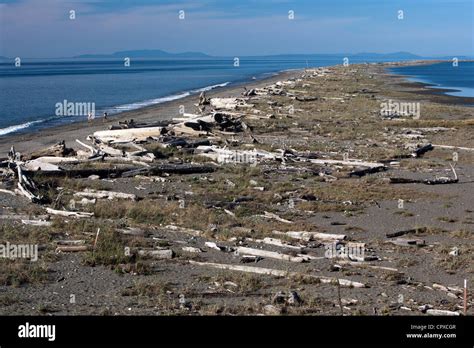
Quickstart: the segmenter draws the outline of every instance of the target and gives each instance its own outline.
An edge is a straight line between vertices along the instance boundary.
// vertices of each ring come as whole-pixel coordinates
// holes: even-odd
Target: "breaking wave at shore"
[[[100,116],[104,111],[111,115],[117,114],[123,112],[135,110],[146,107],[184,98],[191,95],[212,90],[221,87],[225,87],[231,83],[226,81],[225,83],[217,84],[195,89],[181,93],[153,99],[116,106],[108,108],[98,109],[96,115],[96,116]],[[63,117],[51,117],[46,119],[42,119],[2,128],[0,128],[0,136],[23,131],[33,126],[50,122],[54,120],[58,121],[61,119],[72,118],[78,121],[80,118],[85,119],[86,116],[67,116]]]
[[[208,86],[201,88],[192,90],[178,94],[171,95],[163,97],[152,99],[139,102],[126,104],[106,109],[105,111],[109,113],[114,114],[126,111],[130,111],[149,106],[180,99],[184,98],[191,95],[212,90],[219,87],[223,87],[227,86],[230,82],[226,82],[224,83]]]
[[[10,126],[5,128],[0,129],[0,136],[15,132],[28,128],[33,125],[36,124],[41,123],[46,121],[44,120],[38,120],[34,121],[28,122],[22,124]]]

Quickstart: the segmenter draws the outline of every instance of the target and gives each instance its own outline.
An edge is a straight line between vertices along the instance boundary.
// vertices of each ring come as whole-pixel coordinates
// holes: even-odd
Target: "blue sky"
[[[115,51],[137,49],[161,49],[172,52],[199,51],[214,55],[233,56],[297,53],[328,53],[387,52],[406,51],[422,55],[474,55],[473,42],[474,24],[474,0],[176,0],[172,1],[164,0],[86,0],[80,1],[58,0],[0,0],[0,55],[12,57],[62,57],[88,53],[110,53]],[[178,16],[180,10],[185,10],[185,20],[180,20]],[[69,19],[70,10],[76,11],[76,20]],[[397,19],[399,9],[404,12],[404,20]],[[294,11],[294,20],[288,18],[289,11]]]

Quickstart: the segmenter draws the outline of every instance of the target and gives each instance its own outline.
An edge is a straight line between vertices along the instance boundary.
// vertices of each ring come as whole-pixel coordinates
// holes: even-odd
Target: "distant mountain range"
[[[171,53],[161,50],[130,50],[128,51],[121,51],[110,54],[88,54],[76,56],[72,58],[121,58],[125,57],[136,58],[217,58],[200,52]],[[295,58],[321,56],[344,56],[371,59],[420,59],[423,57],[407,52],[397,52],[388,54],[370,53],[346,54],[286,54],[276,55],[254,56],[257,57],[271,57],[276,56],[280,57]]]
[[[376,60],[390,60],[394,61],[401,60],[410,60],[431,59],[450,60],[455,56],[421,56],[407,52],[382,53],[364,52],[355,54],[349,53],[327,54],[284,54],[270,55],[248,56],[243,57],[263,58],[274,57],[290,59],[310,59],[316,57],[343,57]],[[200,52],[194,52],[172,53],[157,49],[155,50],[132,50],[120,51],[109,54],[84,54],[71,57],[54,58],[49,59],[68,59],[72,58],[77,59],[121,59],[126,57],[133,58],[146,58],[169,59],[201,59],[224,58],[226,57],[213,56]],[[464,56],[456,56],[459,60],[470,59],[474,57]],[[0,56],[0,60],[4,61],[14,59],[9,57]]]
[[[407,52],[402,52],[388,53],[384,54],[368,52],[368,53],[364,52],[363,53],[359,53],[351,55],[349,56],[353,57],[371,59],[415,59],[413,60],[425,58],[424,57]]]
[[[110,54],[88,54],[76,56],[72,58],[122,58],[126,57],[133,58],[212,58],[209,55],[199,52],[170,53],[162,50],[130,50],[126,51],[121,51]]]

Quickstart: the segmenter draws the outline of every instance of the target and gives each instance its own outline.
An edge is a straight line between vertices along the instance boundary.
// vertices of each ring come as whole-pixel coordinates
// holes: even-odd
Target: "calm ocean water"
[[[460,61],[456,67],[450,62],[446,62],[427,65],[400,67],[389,69],[393,72],[398,74],[405,75],[412,81],[427,83],[433,85],[431,88],[442,88],[451,89],[455,91],[445,93],[449,95],[464,97],[474,97],[474,61],[467,62]]]
[[[222,86],[242,83],[250,80],[254,77],[258,79],[266,77],[283,70],[334,65],[342,63],[342,55],[325,55],[293,58],[289,57],[241,58],[239,67],[235,67],[233,58],[220,59],[144,60],[132,59],[130,67],[125,67],[122,60],[57,60],[53,61],[33,60],[22,62],[21,67],[15,67],[13,62],[0,63],[0,136],[16,132],[29,132],[58,125],[86,120],[87,115],[66,116],[56,115],[57,103],[61,103],[65,100],[74,103],[95,103],[95,112],[98,117],[105,111],[110,115],[184,97],[192,94]],[[359,56],[358,59],[351,59],[351,63],[374,61]],[[471,79],[468,87],[472,87],[472,66]],[[458,72],[465,68],[461,64]]]

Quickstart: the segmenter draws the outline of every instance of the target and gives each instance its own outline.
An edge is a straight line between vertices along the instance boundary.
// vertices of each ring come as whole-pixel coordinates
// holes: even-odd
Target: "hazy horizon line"
[[[113,56],[119,53],[126,52],[135,53],[133,52],[147,51],[151,52],[155,51],[174,56],[190,54],[201,55],[211,58],[223,58],[246,57],[266,57],[289,56],[350,56],[378,55],[381,56],[409,55],[418,58],[423,58],[438,59],[450,57],[455,58],[455,57],[474,58],[473,56],[462,54],[457,55],[453,54],[421,55],[407,51],[385,52],[367,51],[369,52],[357,52],[317,53],[286,53],[264,54],[240,55],[212,55],[205,52],[197,51],[185,51],[173,52],[155,48],[151,49],[145,48],[147,49],[125,49],[108,53],[84,53],[72,56],[50,57],[26,57],[16,56],[25,59],[87,59],[89,55],[92,58],[101,58],[100,56],[104,56],[103,58],[115,58]],[[0,54],[0,59],[14,59],[17,57],[11,57]],[[144,57],[135,56],[134,58],[161,58],[159,57]],[[120,56],[116,56],[116,58],[124,58]]]

